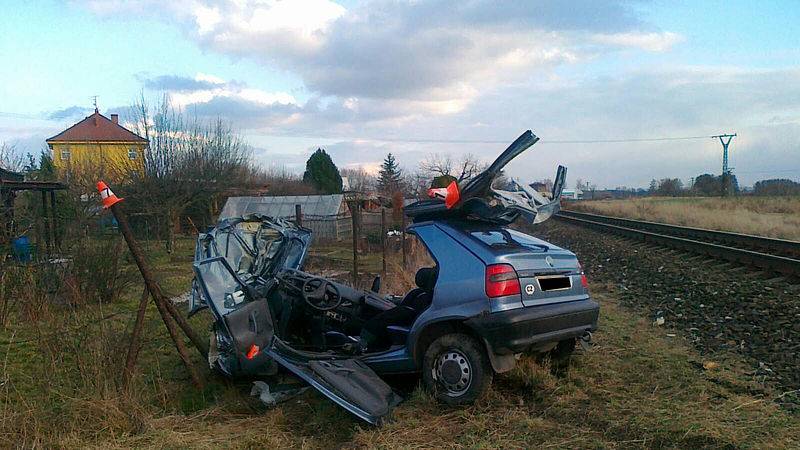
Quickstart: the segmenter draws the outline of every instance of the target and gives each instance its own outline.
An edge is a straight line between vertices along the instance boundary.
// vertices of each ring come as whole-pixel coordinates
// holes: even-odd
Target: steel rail
[[[698,240],[652,232],[579,217],[571,214],[565,214],[563,211],[556,215],[558,219],[610,232],[641,241],[683,250],[733,262],[751,265],[769,271],[791,276],[800,276],[800,259],[793,258],[765,253]]]
[[[752,235],[682,226],[601,215],[572,211],[561,210],[559,215],[615,225],[629,228],[640,229],[666,235],[689,238],[695,240],[705,241],[748,250],[752,250],[777,256],[783,256],[791,258],[800,258],[800,242]]]

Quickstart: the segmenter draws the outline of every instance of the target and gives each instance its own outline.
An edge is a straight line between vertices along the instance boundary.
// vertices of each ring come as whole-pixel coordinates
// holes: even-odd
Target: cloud
[[[262,129],[289,124],[302,108],[293,103],[265,102],[256,101],[240,96],[215,96],[207,100],[184,104],[185,111],[202,118],[215,118],[220,117],[230,121],[239,129]]]
[[[592,40],[596,43],[624,47],[637,48],[655,52],[663,52],[669,49],[676,44],[684,40],[683,36],[672,32],[631,33],[626,31],[625,33],[603,34],[599,34],[592,36]]]
[[[420,139],[449,140],[498,140],[509,143],[525,129],[532,128],[543,141],[509,167],[509,174],[532,179],[551,177],[558,163],[570,167],[570,179],[584,178],[600,186],[646,186],[650,179],[676,175],[688,182],[689,177],[719,170],[720,147],[713,139],[680,141],[582,144],[548,144],[553,140],[574,140],[698,136],[708,136],[721,132],[739,132],[732,147],[731,159],[744,185],[766,176],[746,169],[797,168],[795,143],[800,140],[800,69],[754,70],[691,66],[641,70],[609,77],[578,75],[556,79],[543,78],[496,88],[479,103],[454,114],[431,116],[418,111],[405,100],[364,98],[328,99],[313,97],[302,105],[296,102],[277,102],[266,94],[265,101],[256,101],[257,95],[217,95],[183,104],[187,111],[202,117],[224,117],[251,135],[267,135],[267,143],[286,135],[296,140],[282,140],[280,145],[260,153],[260,160],[271,166],[281,159],[287,168],[301,168],[308,148],[319,146],[327,148],[338,165],[373,167],[391,150],[410,171],[431,153],[461,154],[471,152],[489,160],[503,149],[504,144],[478,144],[413,142]],[[406,108],[408,112],[400,118],[397,111]],[[272,152],[294,157],[274,157]],[[773,133],[786,139],[775,139]]]
[[[151,88],[168,91],[176,103],[202,116],[230,118],[265,150],[259,154],[263,161],[283,161],[301,168],[310,147],[327,146],[340,166],[376,163],[391,150],[410,169],[430,153],[475,153],[489,159],[503,149],[504,144],[414,143],[402,139],[512,140],[529,127],[542,137],[542,142],[514,162],[509,172],[530,179],[551,177],[558,162],[570,166],[570,181],[580,177],[600,186],[646,186],[650,178],[677,176],[684,178],[720,170],[719,142],[705,140],[578,145],[546,143],[550,140],[636,138],[703,135],[736,130],[731,159],[744,185],[769,174],[747,174],[748,169],[796,168],[800,126],[800,73],[797,68],[760,70],[743,67],[682,67],[671,57],[668,65],[655,65],[658,57],[638,58],[645,53],[664,54],[684,41],[684,37],[644,20],[642,3],[622,0],[566,2],[553,0],[496,3],[491,1],[370,1],[346,8],[330,0],[185,2],[131,1],[122,2],[78,1],[98,14],[148,15],[177,25],[204,50],[258,62],[273,69],[284,70],[302,79],[303,103],[288,93],[254,89],[241,83],[207,76],[162,75],[151,79]]]
[[[193,78],[176,75],[163,75],[152,78],[139,77],[145,88],[152,90],[177,91],[179,92],[205,90],[217,88],[224,83],[198,77]]]
[[[138,76],[145,88],[167,94],[172,105],[185,110],[201,118],[213,118],[222,117],[235,122],[239,128],[263,128],[274,122],[285,123],[293,113],[298,112],[299,108],[294,97],[286,92],[270,92],[250,87],[238,81],[228,81],[210,74],[199,73],[193,77],[178,75],[161,75],[153,77]]]
[[[81,118],[91,113],[92,109],[84,107],[78,106],[72,106],[65,108],[51,112],[52,113],[47,114],[47,118],[51,120],[60,120],[77,118]]]
[[[716,173],[721,170],[721,147],[718,141],[710,139],[652,142],[579,144],[548,144],[547,140],[572,140],[704,136],[728,132],[740,133],[731,146],[731,163],[741,175],[739,180],[747,185],[770,174],[752,172],[754,168],[795,169],[795,177],[800,175],[797,153],[800,139],[800,69],[750,70],[713,67],[682,67],[669,69],[651,69],[609,77],[581,77],[556,83],[531,84],[523,89],[505,89],[483,102],[482,107],[446,125],[456,134],[466,135],[479,132],[469,125],[480,121],[497,136],[513,136],[521,130],[530,127],[543,139],[532,154],[523,156],[512,169],[513,174],[523,176],[549,176],[546,171],[558,163],[566,163],[570,169],[570,178],[590,179],[600,186],[646,186],[649,179],[669,176],[687,179],[705,172]],[[518,98],[535,98],[532,102],[518,102]]]
[[[502,7],[489,0],[475,0],[467,2],[378,0],[363,3],[348,9],[330,0],[227,0],[210,4],[198,1],[183,2],[180,8],[168,2],[162,6],[150,0],[126,1],[124,10],[176,21],[203,47],[223,54],[249,58],[299,75],[312,94],[324,98],[392,101],[398,117],[406,116],[410,110],[427,114],[453,114],[462,111],[484,93],[501,84],[525,80],[532,71],[541,72],[587,59],[623,46],[662,52],[680,38],[673,33],[663,33],[642,21],[633,6],[625,0],[564,2],[553,0],[504,3]],[[108,1],[88,0],[83,5],[99,14],[113,14]]]

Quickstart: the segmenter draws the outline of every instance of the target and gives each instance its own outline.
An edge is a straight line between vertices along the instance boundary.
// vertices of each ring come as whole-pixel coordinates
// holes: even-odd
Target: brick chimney
[[[118,124],[119,123],[118,114],[111,114],[111,120],[114,124]]]

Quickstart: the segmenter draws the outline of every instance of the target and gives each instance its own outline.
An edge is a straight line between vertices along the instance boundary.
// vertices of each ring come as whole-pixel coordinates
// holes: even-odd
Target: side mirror
[[[370,290],[374,293],[379,293],[381,285],[381,279],[380,274],[373,279],[373,281]]]

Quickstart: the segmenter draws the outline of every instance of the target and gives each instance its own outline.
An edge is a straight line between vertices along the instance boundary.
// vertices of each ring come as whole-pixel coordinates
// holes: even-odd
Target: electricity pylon
[[[723,160],[721,180],[722,184],[722,195],[725,196],[729,195],[730,175],[731,171],[728,166],[728,147],[733,137],[738,136],[735,132],[734,134],[726,134],[711,136],[713,138],[718,138],[723,147]]]
[[[727,134],[711,136],[713,138],[719,138],[720,142],[723,147],[723,161],[722,174],[724,175],[729,173],[728,162],[728,148],[731,141],[733,137],[737,136],[736,132],[733,134]]]

